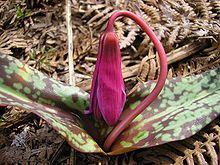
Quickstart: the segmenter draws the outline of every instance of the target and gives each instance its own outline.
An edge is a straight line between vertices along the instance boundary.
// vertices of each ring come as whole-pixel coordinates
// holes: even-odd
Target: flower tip
[[[105,42],[109,45],[114,45],[115,46],[118,42],[118,40],[115,33],[113,32],[109,32],[107,36],[106,34],[106,41]]]

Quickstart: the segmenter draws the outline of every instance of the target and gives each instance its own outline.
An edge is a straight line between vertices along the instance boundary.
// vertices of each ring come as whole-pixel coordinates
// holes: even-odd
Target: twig
[[[71,0],[66,0],[66,17],[67,25],[68,41],[68,52],[69,68],[69,81],[70,85],[76,86],[75,85],[75,77],[73,61],[73,38],[72,29],[71,12]]]

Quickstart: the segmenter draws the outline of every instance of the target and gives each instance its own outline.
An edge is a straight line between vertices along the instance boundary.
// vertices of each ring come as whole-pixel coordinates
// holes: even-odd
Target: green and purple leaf
[[[22,107],[36,114],[44,119],[66,139],[72,147],[82,152],[99,153],[106,153],[98,146],[107,134],[106,128],[98,130],[98,123],[91,117],[83,114],[83,111],[88,108],[89,102],[89,95],[85,92],[76,87],[61,83],[48,77],[36,70],[31,69],[13,57],[0,54],[0,104],[10,105]],[[217,117],[220,113],[220,76],[219,74],[220,68],[195,76],[180,78],[174,78],[166,81],[166,85],[157,99],[141,114],[134,120],[131,124],[117,139],[113,145],[109,154],[113,155],[141,148],[149,147],[169,142],[186,138],[194,134]],[[125,107],[127,114],[135,108],[149,93],[156,83],[153,80],[141,86],[132,96],[128,98]]]
[[[140,148],[150,147],[173,141],[184,139],[196,133],[213,120],[220,115],[220,68],[217,69],[209,71],[199,75],[181,78],[174,78],[166,81],[166,84],[158,97],[143,113],[136,117],[136,118],[126,130],[118,137],[116,142],[112,146],[112,154],[117,154],[122,153]],[[126,109],[128,113],[134,109],[149,93],[156,83],[152,81],[147,83],[137,90],[137,92],[127,100]]]
[[[88,107],[88,102],[89,98],[87,93],[83,91],[76,87],[71,86],[58,82],[53,79],[49,78],[40,72],[36,70],[31,69],[26,65],[23,64],[18,60],[10,56],[0,54],[0,68],[1,66],[0,75],[0,104],[4,104],[21,107],[31,111],[44,119],[56,129],[60,134],[66,138],[70,145],[80,151],[85,152],[103,152],[102,150],[89,134],[85,131],[86,125],[91,121],[86,118],[81,121],[82,112]],[[89,130],[93,130],[91,126]]]

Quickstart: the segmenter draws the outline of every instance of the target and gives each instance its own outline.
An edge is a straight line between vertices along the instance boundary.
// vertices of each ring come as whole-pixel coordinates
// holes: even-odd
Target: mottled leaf
[[[4,104],[22,107],[36,114],[44,119],[56,129],[61,135],[65,137],[71,146],[80,151],[85,152],[103,152],[102,150],[89,134],[83,129],[85,125],[89,123],[89,121],[85,116],[85,119],[81,121],[82,112],[88,107],[88,94],[79,89],[79,88],[60,83],[46,76],[40,72],[36,70],[31,69],[27,66],[23,64],[18,60],[10,56],[0,55],[0,104]]]
[[[219,75],[220,68],[212,70],[196,76],[181,78],[174,78],[166,81],[166,84],[159,96],[143,113],[136,117],[136,118],[131,124],[119,137],[112,147],[112,152],[109,154],[117,154],[141,148],[149,147],[173,141],[184,139],[196,133],[213,120],[220,115],[220,73]],[[156,82],[149,82],[140,87],[135,94],[128,99],[126,106],[127,113],[135,109],[135,108],[149,93],[153,88]]]
[[[56,129],[60,134],[64,136],[72,147],[82,152],[101,153],[105,153],[96,142],[101,143],[111,128],[105,128],[102,123],[95,122],[93,118],[87,116],[82,113],[88,106],[88,94],[76,87],[71,86],[56,81],[48,77],[36,70],[31,69],[14,58],[10,56],[0,55],[0,104],[10,105],[22,107],[36,114],[44,119]],[[195,76],[183,78],[176,78],[167,80],[166,85],[159,96],[142,114],[138,116],[124,132],[118,137],[109,154],[114,155],[140,148],[149,147],[169,142],[186,138],[194,134],[217,117],[220,113],[220,78],[219,69],[209,71],[203,74]],[[150,81],[138,89],[132,96],[128,98],[125,108],[127,113],[133,110],[149,93],[153,88],[156,82]]]

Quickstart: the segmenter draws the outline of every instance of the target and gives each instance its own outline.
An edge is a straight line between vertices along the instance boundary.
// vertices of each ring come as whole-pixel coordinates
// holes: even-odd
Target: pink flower
[[[115,125],[119,118],[123,109],[126,100],[126,96],[124,87],[124,83],[121,70],[121,60],[119,43],[117,37],[115,33],[111,31],[106,31],[100,38],[100,40],[97,60],[93,77],[91,90],[90,101],[89,113],[93,113],[97,119],[103,118],[109,126]]]
[[[154,33],[144,20],[142,19],[138,16],[131,12],[127,11],[115,11],[111,16],[108,22],[106,30],[108,32],[113,31],[114,27],[114,23],[117,18],[123,16],[123,17],[127,17],[135,21],[149,37],[153,43],[159,55],[160,71],[159,77],[157,82],[156,85],[152,91],[136,108],[123,117],[123,118],[124,119],[117,123],[117,124],[112,131],[107,137],[103,145],[104,149],[104,150],[108,151],[115,140],[129,125],[137,116],[145,110],[147,106],[148,106],[155,100],[162,89],[165,83],[167,74],[167,60],[166,55],[164,49],[162,45]]]

